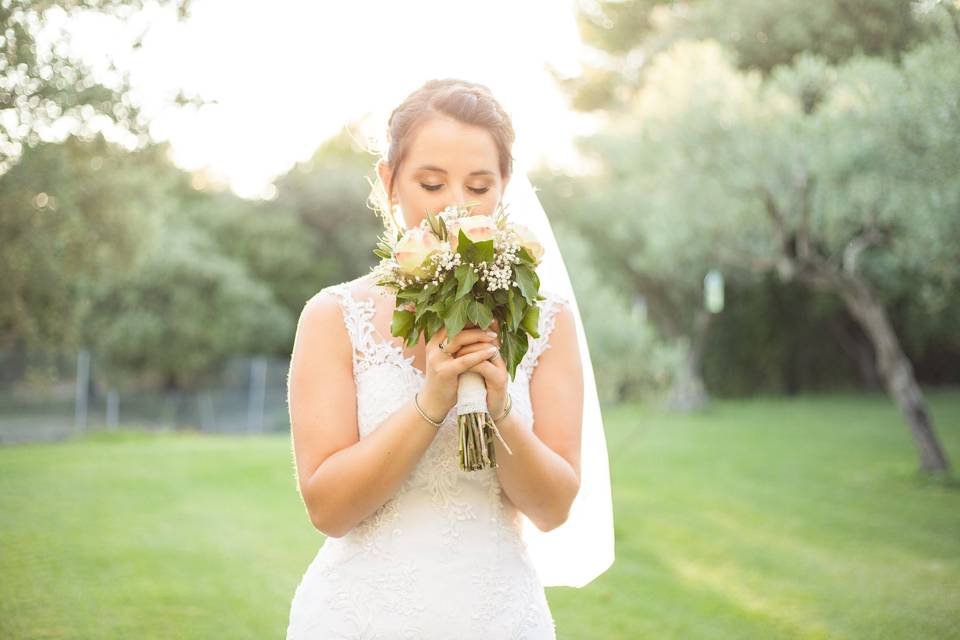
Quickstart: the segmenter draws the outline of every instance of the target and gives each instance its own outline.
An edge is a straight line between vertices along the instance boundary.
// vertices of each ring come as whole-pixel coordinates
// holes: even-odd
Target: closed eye
[[[431,185],[420,183],[423,188],[428,191],[432,192],[437,191],[443,187],[443,185]],[[485,193],[489,191],[489,187],[481,188],[474,188],[470,187],[470,190],[477,194],[481,194]]]

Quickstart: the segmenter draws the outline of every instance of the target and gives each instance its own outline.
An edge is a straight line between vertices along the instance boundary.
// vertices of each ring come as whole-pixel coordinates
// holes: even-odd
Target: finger
[[[428,345],[433,346],[437,346],[446,336],[446,325],[444,324],[432,335],[430,341],[429,339]]]
[[[477,350],[483,350],[487,349],[491,346],[495,346],[499,348],[498,340],[492,337],[491,341],[480,341],[467,344],[464,345],[458,349],[455,355],[464,355],[468,353],[471,353]]]
[[[497,386],[505,384],[509,376],[505,367],[497,364],[499,359],[492,361],[483,361],[472,366],[468,371],[473,371],[481,374],[487,383]]]
[[[495,366],[490,362],[485,360],[474,365],[467,370],[472,371],[482,374],[485,379],[490,379],[491,376],[496,370]]]
[[[491,343],[496,341],[499,337],[490,335],[486,330],[478,329],[463,329],[451,339],[445,349],[448,352],[454,353],[466,345],[477,343]]]
[[[494,351],[493,349],[480,349],[475,352],[472,352],[465,355],[459,356],[452,361],[452,365],[459,374],[490,358]]]

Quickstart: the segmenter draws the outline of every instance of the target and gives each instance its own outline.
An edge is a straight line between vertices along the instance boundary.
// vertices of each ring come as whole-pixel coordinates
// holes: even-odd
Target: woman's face
[[[417,132],[393,184],[389,184],[392,168],[381,160],[378,164],[379,175],[386,188],[390,189],[392,201],[401,207],[406,228],[414,228],[425,218],[427,209],[435,215],[450,205],[459,205],[472,200],[479,203],[470,210],[472,215],[493,214],[509,181],[501,179],[497,147],[491,134],[482,127],[462,123],[446,116],[437,116],[422,125]]]

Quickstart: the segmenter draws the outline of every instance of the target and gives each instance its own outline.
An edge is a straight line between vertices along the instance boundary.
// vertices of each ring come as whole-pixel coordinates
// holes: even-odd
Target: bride
[[[371,274],[322,289],[306,303],[297,327],[288,380],[290,419],[298,488],[311,522],[327,538],[299,582],[291,603],[286,639],[379,638],[387,639],[556,638],[555,625],[543,588],[550,585],[583,586],[613,563],[613,528],[606,451],[592,371],[573,292],[546,217],[525,176],[512,178],[514,133],[509,117],[485,86],[456,79],[431,80],[408,96],[392,113],[388,126],[390,148],[377,165],[384,219],[411,229],[429,212],[473,199],[478,214],[492,214],[498,204],[508,204],[510,220],[528,225],[546,247],[540,268],[541,288],[539,331],[511,380],[499,351],[498,333],[467,327],[450,339],[443,328],[411,349],[389,332],[396,298],[377,286]],[[468,370],[483,375],[488,409],[512,454],[495,438],[497,468],[469,471],[459,469],[456,408],[458,376]]]

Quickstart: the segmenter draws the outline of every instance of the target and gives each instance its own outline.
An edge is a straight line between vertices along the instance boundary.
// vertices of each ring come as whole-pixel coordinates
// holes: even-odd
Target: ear
[[[388,184],[391,176],[392,169],[384,160],[380,159],[377,163],[377,171],[385,190],[387,190],[387,196],[391,201],[394,195],[389,191],[392,189],[392,185]]]

